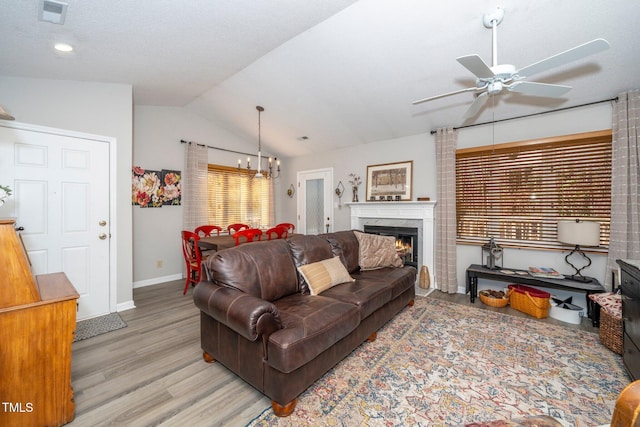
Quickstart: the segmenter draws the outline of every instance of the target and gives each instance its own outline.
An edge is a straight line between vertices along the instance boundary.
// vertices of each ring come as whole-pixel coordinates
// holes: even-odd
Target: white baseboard
[[[421,296],[426,296],[428,295],[435,290],[434,288],[430,288],[426,289],[418,287],[416,287],[416,295]]]
[[[131,300],[124,303],[117,304],[116,309],[117,312],[120,312],[135,308],[136,308],[134,303],[133,300]]]
[[[133,283],[133,288],[139,288],[154,285],[171,281],[179,280],[183,279],[183,274],[175,274],[173,275],[165,276],[156,278],[139,281]]]

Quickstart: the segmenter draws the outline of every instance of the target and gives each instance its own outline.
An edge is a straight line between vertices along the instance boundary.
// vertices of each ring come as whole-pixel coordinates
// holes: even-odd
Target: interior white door
[[[13,194],[0,209],[0,216],[16,217],[16,227],[23,227],[22,236],[35,275],[64,271],[80,295],[77,318],[82,319],[109,313],[109,263],[110,228],[109,207],[109,144],[105,142],[33,130],[18,129],[0,126],[0,183],[11,186]]]
[[[303,171],[298,173],[298,185],[299,189],[297,202],[298,210],[298,219],[297,230],[301,230],[304,234],[319,234],[333,231],[333,212],[332,207],[333,181],[333,168],[308,171]]]

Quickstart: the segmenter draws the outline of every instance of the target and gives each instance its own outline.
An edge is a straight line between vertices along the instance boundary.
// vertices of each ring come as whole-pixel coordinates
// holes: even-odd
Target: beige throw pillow
[[[361,270],[372,270],[387,267],[403,267],[403,262],[396,251],[395,244],[396,238],[392,236],[383,236],[374,234],[370,234],[356,231],[355,234],[359,242],[359,262]]]
[[[318,262],[308,264],[298,267],[298,271],[302,274],[309,287],[311,295],[317,295],[326,290],[338,284],[356,281],[349,274],[344,266],[338,256]]]

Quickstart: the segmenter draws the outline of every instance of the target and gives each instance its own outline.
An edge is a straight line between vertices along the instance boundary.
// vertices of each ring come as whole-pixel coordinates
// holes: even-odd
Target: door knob
[[[105,220],[101,220],[100,222],[99,220],[99,226],[103,226],[102,227],[106,226],[106,222]]]
[[[102,233],[98,235],[99,239],[104,240],[108,237],[107,236],[105,233]]]

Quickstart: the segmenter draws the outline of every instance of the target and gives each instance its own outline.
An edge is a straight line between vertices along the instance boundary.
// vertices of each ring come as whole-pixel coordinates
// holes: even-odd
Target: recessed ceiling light
[[[64,52],[69,52],[73,51],[73,47],[71,45],[64,43],[56,43],[54,46],[54,47],[57,51]]]

